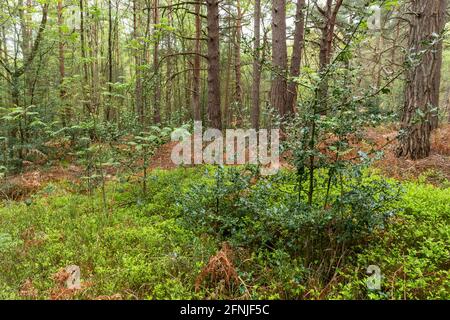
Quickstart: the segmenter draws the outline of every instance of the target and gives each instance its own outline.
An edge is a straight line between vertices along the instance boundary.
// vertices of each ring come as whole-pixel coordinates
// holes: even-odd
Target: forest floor
[[[397,134],[397,129],[393,127],[386,127],[372,128],[367,131],[367,137],[375,142],[377,146],[389,145],[385,148],[384,158],[374,164],[376,167],[382,170],[383,174],[394,178],[398,180],[408,180],[416,178],[422,174],[427,174],[428,182],[435,184],[439,184],[445,179],[450,180],[450,125],[447,124],[438,129],[433,133],[432,137],[431,156],[425,159],[414,161],[407,159],[400,159],[395,156],[395,144],[388,144],[389,141],[394,140]]]
[[[400,180],[413,180],[424,175],[428,183],[439,185],[443,182],[450,180],[450,124],[442,126],[432,134],[432,152],[429,158],[416,161],[405,159],[400,159],[395,156],[396,139],[398,128],[391,126],[372,128],[367,129],[364,141],[372,143],[375,147],[384,151],[384,157],[374,163],[374,167],[380,169],[384,175]],[[66,165],[56,163],[46,167],[35,165],[29,165],[23,173],[7,177],[4,183],[7,187],[2,188],[0,198],[21,199],[40,189],[45,184],[51,182],[68,181],[75,182],[79,180],[83,173],[82,168],[74,164]],[[167,142],[156,150],[155,154],[152,158],[149,167],[151,169],[159,169],[170,170],[178,167],[171,161],[171,151],[178,142]],[[114,177],[115,171],[109,170],[110,177]],[[281,166],[288,166],[283,162]]]
[[[365,237],[359,242],[341,251],[326,239],[338,236],[341,229],[332,225],[326,229],[325,238],[314,238],[320,252],[330,252],[330,266],[324,269],[306,256],[291,251],[311,235],[320,234],[321,223],[313,223],[313,229],[306,228],[302,221],[283,215],[285,205],[277,200],[291,194],[292,185],[283,178],[276,181],[257,180],[249,192],[239,193],[239,202],[233,197],[222,197],[220,209],[224,221],[239,221],[234,232],[222,234],[202,227],[211,215],[196,215],[206,208],[217,208],[217,202],[208,203],[215,189],[208,188],[216,175],[217,167],[176,168],[170,158],[175,141],[167,143],[158,148],[151,160],[146,192],[142,190],[142,183],[135,183],[136,173],[128,179],[124,168],[107,168],[108,180],[103,194],[98,190],[88,193],[82,182],[85,172],[69,156],[44,164],[29,164],[24,173],[4,178],[0,186],[0,198],[20,201],[0,201],[0,299],[294,299],[448,299],[450,290],[449,242],[450,196],[450,124],[436,131],[432,138],[432,154],[428,159],[413,161],[395,158],[396,127],[366,129],[366,137],[357,145],[364,151],[385,146],[385,157],[374,164],[377,172],[368,181],[382,181],[381,190],[383,197],[397,191],[397,181],[401,181],[401,200],[388,204],[389,223]],[[366,267],[376,264],[383,273],[383,291],[369,292],[365,286]],[[75,264],[82,270],[82,286],[80,290],[70,290],[65,287],[65,267]],[[233,220],[237,204],[243,204],[252,219]],[[233,168],[227,167],[223,176],[234,180]],[[320,188],[315,195],[321,204],[325,193]],[[358,211],[356,216],[348,221],[365,221]],[[233,181],[232,185],[238,187],[245,180]],[[271,196],[264,196],[269,188]],[[233,247],[225,247],[228,240]]]

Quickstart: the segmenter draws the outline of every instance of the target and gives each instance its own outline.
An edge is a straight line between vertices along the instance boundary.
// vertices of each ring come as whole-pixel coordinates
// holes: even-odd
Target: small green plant
[[[40,115],[37,111],[37,105],[31,105],[26,107],[0,108],[0,118],[5,124],[5,128],[7,133],[5,137],[0,137],[0,144],[2,147],[2,163],[11,171],[20,171],[23,165],[23,161],[28,160],[33,160],[34,157],[46,158],[45,154],[42,150],[49,136],[49,128],[52,124],[47,124],[43,122]]]
[[[133,140],[126,142],[129,147],[127,154],[132,163],[137,163],[140,171],[142,171],[143,175],[141,180],[142,190],[142,195],[145,197],[147,194],[147,189],[148,171],[151,157],[153,156],[156,150],[162,143],[166,141],[172,129],[167,127],[162,129],[156,126],[152,126],[149,131],[145,132],[141,132],[139,135],[133,136]]]

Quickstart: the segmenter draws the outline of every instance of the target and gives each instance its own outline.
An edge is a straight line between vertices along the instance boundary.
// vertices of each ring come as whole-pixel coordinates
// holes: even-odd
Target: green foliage
[[[306,264],[321,269],[325,266],[327,271],[323,271],[323,277],[327,278],[338,257],[354,246],[364,242],[377,231],[384,228],[388,220],[396,211],[391,207],[399,198],[399,191],[395,186],[378,179],[366,178],[360,181],[351,181],[346,176],[347,184],[340,189],[331,189],[330,196],[326,194],[326,189],[315,197],[314,203],[324,203],[324,198],[329,196],[331,205],[326,207],[310,206],[298,197],[296,176],[289,172],[285,172],[273,177],[256,177],[252,171],[243,172],[239,169],[218,167],[211,173],[207,172],[207,178],[192,185],[191,191],[182,195],[179,201],[182,217],[186,222],[186,226],[195,226],[199,233],[207,233],[213,236],[218,234],[221,239],[229,241],[235,245],[256,248],[268,248],[272,250],[283,250],[294,256],[304,257]],[[251,184],[257,178],[257,183]]]
[[[5,133],[9,131],[18,132],[17,137],[0,137],[0,147],[2,151],[0,155],[0,162],[7,170],[12,172],[21,170],[23,165],[23,161],[36,161],[47,157],[45,153],[45,143],[50,137],[54,123],[44,122],[35,105],[31,105],[27,107],[0,108],[0,119],[4,124]]]
[[[401,201],[395,201],[398,191],[393,182],[388,183],[378,176],[366,177],[355,187],[355,180],[349,182],[343,193],[334,189],[330,194],[331,207],[321,211],[298,205],[295,175],[283,171],[277,176],[264,178],[256,175],[256,168],[227,168],[201,167],[194,169],[180,169],[169,171],[152,171],[147,178],[148,192],[144,198],[139,186],[133,183],[115,182],[106,185],[108,215],[104,215],[102,189],[90,196],[70,193],[66,184],[49,185],[31,198],[29,203],[4,202],[0,210],[0,298],[26,298],[19,293],[25,282],[30,279],[37,292],[36,298],[48,298],[56,286],[53,275],[69,264],[79,265],[86,288],[71,297],[88,299],[118,294],[127,299],[166,299],[223,297],[205,288],[194,294],[195,279],[223,240],[229,240],[234,248],[236,269],[244,284],[232,298],[244,297],[258,299],[313,299],[317,298],[350,299],[448,299],[449,286],[448,257],[450,238],[450,190],[412,182],[403,184]],[[365,270],[370,264],[379,266],[383,275],[381,291],[368,291]],[[323,204],[326,188],[319,188],[315,198]],[[338,216],[333,206],[346,208]],[[345,246],[345,254],[337,249]]]
[[[450,245],[450,188],[438,189],[432,186],[407,183],[405,187],[406,191],[402,205],[403,210],[391,224],[389,230],[372,239],[352,260],[350,265],[340,270],[338,281],[333,287],[330,297],[337,298],[369,298],[378,299],[382,298],[397,299],[449,299],[450,285],[449,259]],[[369,293],[360,280],[367,266],[375,263],[379,266],[383,275],[381,292]]]
[[[156,212],[140,205],[135,200],[133,204],[126,201],[136,193],[131,185],[121,185],[122,193],[117,192],[115,185],[107,185],[108,198],[123,204],[113,208],[108,216],[104,215],[101,193],[95,193],[93,198],[83,195],[68,194],[64,189],[64,185],[59,185],[59,191],[50,195],[44,192],[35,197],[31,206],[20,203],[5,203],[0,209],[0,298],[25,298],[18,295],[27,278],[31,280],[38,293],[37,298],[49,298],[51,293],[57,286],[52,276],[67,265],[74,264],[81,266],[82,280],[88,287],[72,298],[94,298],[99,296],[119,294],[125,299],[189,299],[195,297],[193,286],[200,268],[214,252],[214,244],[206,238],[199,238],[189,230],[182,227],[179,223],[163,210]],[[161,173],[152,175],[156,179],[161,179],[161,185],[167,184],[171,177]],[[180,181],[184,175],[180,172]]]

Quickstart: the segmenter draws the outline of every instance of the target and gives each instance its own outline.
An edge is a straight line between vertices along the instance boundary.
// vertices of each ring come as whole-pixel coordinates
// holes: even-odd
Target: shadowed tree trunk
[[[231,72],[232,67],[231,63],[227,63],[225,71],[225,76],[224,99],[224,113],[223,117],[224,127],[228,127],[233,124],[232,117],[233,119],[232,109],[230,105],[230,94]],[[230,41],[227,46],[227,54],[226,61],[231,61],[232,57],[232,45]],[[231,24],[228,25],[231,26]]]
[[[112,117],[111,107],[112,101],[112,93],[113,71],[113,36],[112,31],[113,33],[112,18],[112,5],[111,0],[108,0],[108,93],[109,93],[107,101],[106,114],[106,121],[110,121]]]
[[[338,13],[342,5],[343,0],[337,0],[333,9],[333,0],[327,0],[325,9],[324,10],[319,7],[318,8],[323,17],[324,23],[321,31],[322,33],[320,44],[319,61],[319,70],[322,74],[327,71],[328,66],[331,62],[331,58],[333,53],[333,48],[334,32]],[[328,86],[328,80],[326,76],[325,76],[320,84],[318,97],[320,100],[321,113],[324,114],[327,110]]]
[[[240,3],[240,0],[236,1],[237,14],[235,28],[234,51],[234,58],[235,80],[235,85],[234,102],[233,106],[236,114],[236,123],[239,127],[243,119],[242,110],[243,103],[242,96],[241,66],[241,43],[242,21],[242,11]]]
[[[293,51],[291,59],[290,74],[291,78],[296,78],[300,75],[301,57],[304,45],[304,15],[303,10],[305,6],[305,0],[298,0],[296,8],[295,25],[294,38]],[[297,98],[297,83],[291,79],[288,84],[286,104],[287,106],[287,111],[290,113],[295,113]]]
[[[30,53],[31,49],[32,31],[32,19],[31,21],[32,13],[32,4],[31,0],[26,0],[26,4],[24,5],[22,0],[19,0],[19,5],[20,25],[22,36],[22,40],[21,45],[23,56],[27,57]],[[26,93],[23,97],[24,104],[27,105],[32,104],[32,101],[27,101],[27,97],[32,97],[33,94],[32,89],[32,82],[33,82],[31,70],[25,71],[23,76],[24,80],[25,90]],[[30,65],[28,69],[32,69]]]
[[[433,82],[433,87],[432,87],[434,91],[432,105],[437,109],[432,113],[431,126],[432,130],[436,129],[439,124],[439,112],[440,96],[441,76],[441,72],[443,57],[443,41],[439,41],[434,52],[436,64],[436,71],[434,75]],[[447,0],[434,0],[440,3],[440,7],[437,15],[433,16],[432,24],[437,26],[437,32],[440,36],[444,31],[447,20],[446,12],[447,6]]]
[[[71,110],[66,101],[65,102],[66,92],[64,85],[65,73],[64,45],[63,22],[64,24],[63,13],[63,0],[58,0],[57,8],[58,20],[59,44],[59,49],[58,53],[59,65],[60,86],[59,90],[61,103],[64,105],[62,118],[63,126],[67,126],[71,118]]]
[[[273,70],[271,94],[271,106],[278,111],[281,117],[284,117],[286,113],[286,104],[287,82],[286,76],[287,64],[286,26],[286,0],[272,0],[272,58]]]
[[[84,104],[84,108],[86,113],[91,114],[93,112],[88,94],[86,91],[86,87],[89,82],[89,77],[87,57],[86,48],[85,31],[84,6],[84,0],[79,0],[80,14],[80,46],[82,61],[83,69],[83,73],[84,83],[82,84],[82,88]]]
[[[168,123],[172,123],[172,92],[174,91],[173,80],[173,64],[175,59],[172,59],[171,55],[173,54],[172,45],[172,41],[173,41],[171,33],[167,33],[166,39],[167,43],[167,53],[169,57],[166,60],[166,76],[168,80],[165,89],[165,101],[166,105],[165,110],[165,118]],[[173,25],[172,9],[168,11],[168,21],[169,25]],[[167,3],[169,7],[172,5],[172,1],[168,0]]]
[[[153,40],[155,41],[154,45],[153,66],[155,75],[154,80],[155,81],[154,88],[154,95],[153,106],[154,110],[153,116],[153,120],[155,124],[159,124],[161,122],[160,107],[161,89],[159,81],[160,78],[159,73],[159,35],[155,34],[156,38]],[[154,0],[154,10],[153,12],[154,24],[156,27],[159,23],[159,11],[158,6],[159,0]],[[158,31],[154,26],[154,33],[159,33],[159,29]]]
[[[207,6],[208,36],[208,118],[212,127],[220,130],[222,129],[220,87],[220,58],[219,35],[219,0],[206,0]]]
[[[411,17],[410,24],[409,45],[411,55],[419,55],[422,50],[427,50],[420,56],[421,61],[410,69],[407,74],[407,82],[405,90],[405,103],[402,116],[402,124],[401,129],[403,133],[400,138],[400,142],[397,152],[397,157],[407,157],[414,160],[428,157],[430,153],[430,137],[433,126],[433,113],[432,109],[437,105],[438,98],[435,86],[439,85],[435,82],[441,77],[436,74],[440,72],[440,65],[438,56],[439,44],[434,44],[433,48],[429,48],[430,43],[437,40],[435,35],[441,31],[441,23],[439,18],[443,4],[447,0],[411,0],[411,10],[414,14]]]
[[[260,108],[260,92],[261,70],[261,58],[260,49],[261,45],[260,36],[261,12],[261,0],[255,0],[254,9],[254,35],[255,39],[254,46],[253,76],[252,91],[252,102],[251,117],[252,127],[258,131],[259,130]]]
[[[233,118],[233,111],[232,104],[229,99],[233,99],[233,95],[230,96],[230,88],[232,76],[231,74],[232,72],[233,64],[231,63],[233,55],[233,48],[235,41],[236,35],[235,28],[232,27],[232,22],[233,18],[232,11],[232,1],[228,0],[226,4],[228,13],[226,17],[227,22],[226,27],[228,31],[227,35],[230,41],[226,45],[226,57],[225,61],[227,61],[225,69],[225,80],[224,89],[222,93],[224,97],[223,116],[223,125],[226,129],[234,125]]]
[[[201,4],[200,0],[195,3],[195,52],[194,59],[193,82],[193,86],[192,99],[194,119],[196,121],[200,121],[201,119],[200,91],[200,82],[201,60],[200,56],[201,52],[201,18],[200,14],[201,8]]]
[[[142,61],[141,56],[141,52],[140,48],[135,50],[135,100],[134,98],[135,104],[135,111],[138,116],[140,124],[143,125],[144,123],[144,109],[143,105],[142,82],[141,65]],[[140,16],[139,12],[140,12],[139,0],[133,0],[133,33],[134,39],[140,43],[139,37],[140,37],[139,31],[140,25]]]

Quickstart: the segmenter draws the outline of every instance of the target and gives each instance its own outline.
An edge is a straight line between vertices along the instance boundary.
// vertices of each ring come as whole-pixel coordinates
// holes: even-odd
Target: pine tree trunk
[[[287,55],[286,32],[286,0],[272,0],[272,59],[273,75],[271,93],[271,106],[278,111],[281,117],[284,117],[286,113],[287,77]]]
[[[66,95],[66,91],[64,86],[65,72],[65,67],[64,46],[63,31],[62,27],[64,22],[63,15],[63,0],[58,0],[57,9],[58,21],[59,43],[58,60],[59,58],[59,71],[60,81],[59,85],[60,85],[59,91],[61,103],[62,103],[64,107],[62,117],[63,126],[67,126],[71,118],[71,110],[69,106],[65,100]]]
[[[235,82],[234,103],[233,105],[237,113],[236,118],[237,125],[240,126],[243,116],[241,113],[243,104],[242,95],[241,67],[241,57],[240,53],[241,49],[242,16],[242,10],[240,4],[240,0],[237,0],[236,3],[237,11],[237,15],[235,25],[234,53]]]
[[[437,45],[434,54],[435,61],[436,65],[436,71],[433,78],[433,85],[432,87],[434,92],[433,96],[433,100],[431,104],[436,110],[432,112],[431,127],[432,130],[437,129],[439,124],[439,113],[440,97],[441,75],[441,71],[443,59],[443,41],[440,41]],[[437,34],[441,35],[444,31],[447,20],[446,12],[447,8],[447,0],[435,0],[435,2],[439,2],[440,6],[437,15],[433,16],[432,24],[435,24],[437,27]]]
[[[143,125],[144,121],[143,94],[142,93],[142,82],[141,63],[142,65],[141,56],[141,50],[136,48],[135,53],[135,70],[134,68],[135,76],[135,111],[138,116],[140,124]],[[140,43],[139,39],[140,35],[139,31],[140,29],[140,16],[139,12],[140,12],[139,0],[133,0],[133,35],[135,40]]]
[[[228,127],[233,124],[233,114],[232,109],[230,105],[230,88],[232,65],[231,63],[227,63],[225,72],[224,105],[224,127]],[[232,56],[232,51],[231,42],[229,42],[227,46],[227,56],[226,60],[227,62],[231,62]],[[231,26],[231,24],[228,25]]]
[[[84,10],[84,0],[79,0],[80,14],[80,41],[81,55],[83,62],[82,61],[84,83],[82,84],[82,88],[85,112],[89,114],[89,116],[93,112],[86,88],[89,82],[89,77],[87,57],[86,50],[85,29]]]
[[[291,59],[290,74],[291,78],[296,78],[300,75],[301,57],[304,45],[304,15],[303,11],[305,4],[305,0],[298,0],[296,9],[294,38],[293,51]],[[288,113],[295,113],[296,108],[297,96],[297,83],[291,80],[288,84],[287,95],[287,100],[286,104]]]
[[[159,81],[160,78],[159,73],[159,39],[155,39],[154,48],[153,62],[154,74],[155,75],[154,80],[155,81],[154,85],[153,116],[153,120],[155,124],[160,124],[161,122],[160,107],[161,89]],[[159,0],[154,0],[154,12],[153,10],[154,25],[159,25],[159,8],[158,10]],[[153,32],[157,32],[155,28]]]
[[[338,13],[342,5],[343,0],[337,0],[333,9],[333,0],[327,0],[326,7],[324,12],[322,12],[324,23],[322,29],[322,34],[320,43],[319,62],[319,70],[323,77],[319,87],[319,92],[318,97],[319,99],[320,113],[324,115],[327,111],[328,107],[327,98],[328,100],[328,78],[325,74],[328,67],[331,62],[331,58],[333,53],[333,48],[334,32]]]
[[[166,39],[167,43],[167,51],[168,57],[166,60],[166,68],[167,84],[165,87],[165,101],[166,105],[165,112],[165,118],[167,122],[171,123],[172,119],[172,92],[174,91],[173,80],[173,60],[170,56],[172,55],[172,38],[169,32]],[[172,11],[168,11],[168,21],[169,25],[173,25]],[[168,0],[168,6],[172,6],[172,1]]]
[[[439,85],[436,82],[438,78],[437,73],[441,73],[436,51],[440,49],[437,43],[433,48],[429,48],[429,42],[435,40],[432,34],[438,34],[441,28],[439,17],[444,0],[411,0],[411,11],[415,13],[411,18],[410,24],[409,47],[412,51],[410,54],[418,53],[423,50],[428,50],[421,57],[420,63],[409,70],[407,76],[407,82],[405,90],[405,103],[401,121],[402,125],[401,128],[404,134],[400,138],[400,142],[397,152],[397,157],[407,157],[415,160],[425,158],[429,156],[431,150],[430,137],[433,126],[433,113],[432,109],[439,97],[435,94],[439,91],[434,88]]]
[[[201,51],[201,16],[200,18],[201,4],[199,0],[195,4],[195,52],[194,59],[193,82],[193,86],[192,99],[194,118],[195,121],[200,121],[201,119],[200,91],[200,85],[201,59],[200,55]]]
[[[112,5],[111,0],[108,0],[108,86],[107,84],[109,96],[108,94],[106,112],[106,116],[105,114],[106,121],[110,121],[112,117],[111,107],[112,101],[112,93],[113,71],[113,42],[112,27],[113,29],[112,22]]]
[[[206,0],[207,6],[208,36],[208,118],[212,127],[220,130],[222,129],[220,85],[220,58],[219,35],[219,0]]]
[[[251,118],[252,126],[255,130],[259,131],[260,119],[260,93],[261,71],[261,53],[260,55],[261,47],[261,37],[260,33],[261,17],[261,0],[255,0],[254,9],[254,35],[255,39],[254,46],[253,76],[252,91],[252,101]]]

